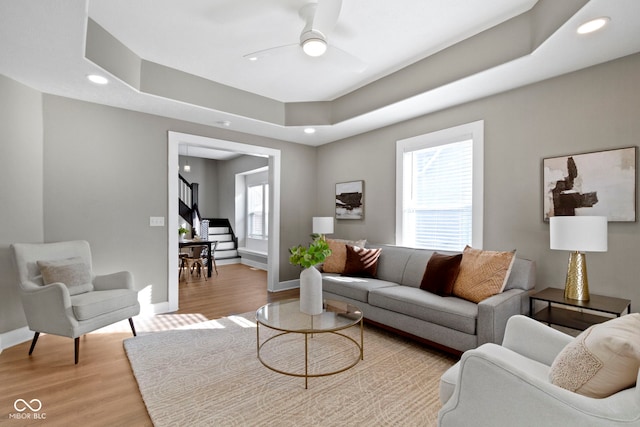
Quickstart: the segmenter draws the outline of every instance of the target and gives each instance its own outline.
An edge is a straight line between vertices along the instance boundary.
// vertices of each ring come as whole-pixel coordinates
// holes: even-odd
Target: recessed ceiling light
[[[309,127],[304,129],[304,133],[308,134],[312,134],[316,132],[316,129],[314,128]]]
[[[93,83],[101,85],[105,85],[109,82],[108,79],[103,76],[99,75],[92,74],[87,76],[87,79]]]
[[[589,21],[579,26],[577,30],[577,34],[586,34],[591,33],[597,31],[601,29],[610,21],[610,17],[601,17]]]
[[[227,120],[220,120],[222,121],[218,121],[215,123],[221,126],[227,127],[231,126],[231,122]]]

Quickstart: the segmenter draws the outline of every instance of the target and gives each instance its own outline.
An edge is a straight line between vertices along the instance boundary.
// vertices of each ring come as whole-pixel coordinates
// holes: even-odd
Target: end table
[[[547,288],[530,296],[530,317],[542,322],[579,330],[584,330],[594,324],[600,323],[612,319],[609,317],[600,315],[562,307],[561,306],[583,309],[594,312],[605,313],[614,315],[618,317],[626,310],[626,314],[630,313],[630,300],[591,294],[589,301],[582,301],[570,299],[564,297],[564,289],[551,288]],[[534,312],[535,305],[535,301],[547,302],[547,306],[540,311]],[[552,303],[557,305],[552,307]]]

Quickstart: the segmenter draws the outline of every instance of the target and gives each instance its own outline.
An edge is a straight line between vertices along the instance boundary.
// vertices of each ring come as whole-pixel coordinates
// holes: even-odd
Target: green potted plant
[[[307,247],[301,245],[293,247],[289,249],[291,255],[289,259],[290,263],[294,265],[298,265],[304,268],[309,268],[324,262],[327,257],[331,255],[331,250],[328,245],[324,236],[317,234],[311,234],[312,240],[311,244]]]
[[[300,311],[310,315],[314,315],[321,314],[323,310],[322,285],[322,277],[320,271],[315,266],[325,261],[327,257],[331,255],[331,251],[324,235],[312,234],[312,243],[307,247],[301,245],[290,248],[290,256],[289,260],[291,264],[300,266],[304,268],[300,275]]]
[[[182,226],[180,226],[178,231],[179,233],[180,239],[184,239],[184,238],[186,234],[189,230],[186,228]]]

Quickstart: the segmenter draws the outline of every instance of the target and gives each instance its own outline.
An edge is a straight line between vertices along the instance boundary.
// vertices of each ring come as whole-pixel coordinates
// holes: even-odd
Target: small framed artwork
[[[543,159],[543,218],[546,222],[551,216],[578,216],[582,215],[605,216],[612,222],[636,222],[636,173],[637,146],[624,148],[547,158]]]
[[[336,183],[336,219],[363,219],[364,215],[364,181],[360,180],[361,181],[355,181],[340,183]]]

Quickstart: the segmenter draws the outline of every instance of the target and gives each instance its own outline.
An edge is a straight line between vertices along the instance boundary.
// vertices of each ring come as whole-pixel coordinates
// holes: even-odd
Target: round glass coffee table
[[[257,336],[257,357],[264,366],[281,374],[305,378],[305,390],[308,386],[308,378],[332,375],[343,372],[355,366],[363,357],[363,315],[358,307],[341,301],[325,300],[323,313],[314,316],[300,312],[300,299],[291,299],[267,304],[256,310]],[[355,345],[358,353],[357,358],[346,365],[326,372],[310,372],[309,367],[310,362],[309,339],[313,339],[314,334],[332,334],[343,339],[346,345]],[[276,367],[264,359],[262,352],[265,344],[270,343],[277,347],[277,341],[290,334],[299,334],[304,336],[304,372],[294,372]],[[270,336],[260,343],[260,329],[261,325],[277,332],[274,336]],[[359,325],[359,341],[341,332],[347,329]]]

